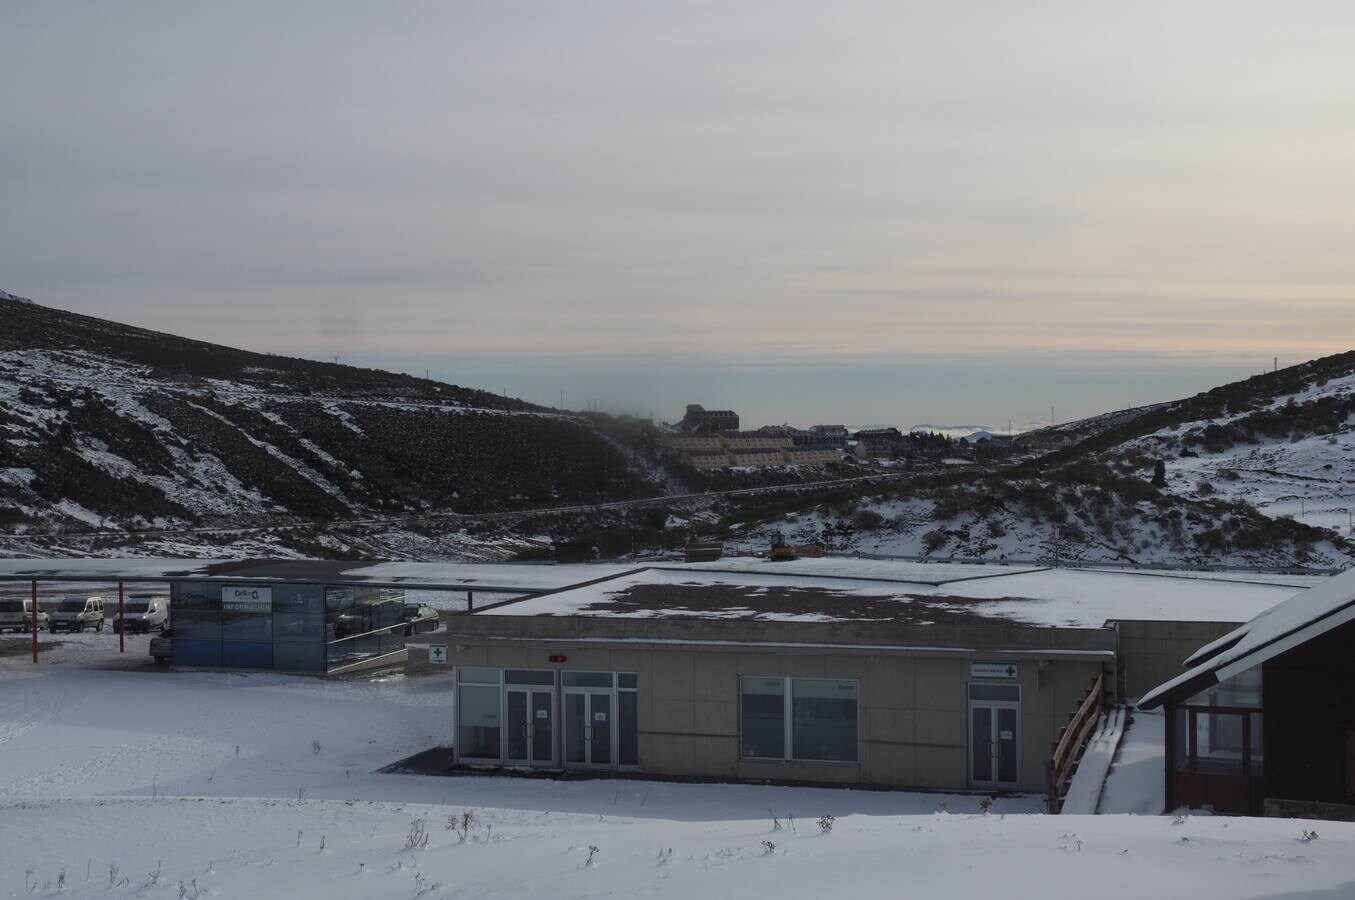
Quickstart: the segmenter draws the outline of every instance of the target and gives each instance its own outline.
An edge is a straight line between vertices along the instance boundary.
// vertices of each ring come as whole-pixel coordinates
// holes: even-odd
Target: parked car
[[[56,611],[50,617],[49,630],[53,633],[63,630],[81,632],[88,628],[93,628],[98,631],[102,631],[105,623],[104,602],[102,597],[94,596],[85,598],[75,597],[66,598],[60,601]]]
[[[417,633],[436,631],[440,624],[440,617],[438,611],[430,606],[422,605],[406,605],[404,609],[405,628],[403,633],[408,637]]]
[[[172,659],[172,628],[166,628],[157,635],[151,638],[149,645],[149,653],[157,664],[169,664]]]
[[[5,599],[0,601],[0,632],[12,629],[17,632],[29,631],[32,627],[32,622],[30,616],[32,601],[28,599]],[[47,628],[49,624],[49,618],[47,613],[39,608],[38,619],[38,628]]]
[[[124,609],[127,629],[129,633],[136,632],[146,633],[163,631],[169,625],[169,601],[167,597],[142,594],[129,596],[124,602]],[[113,612],[113,631],[118,632],[120,622],[116,608]]]

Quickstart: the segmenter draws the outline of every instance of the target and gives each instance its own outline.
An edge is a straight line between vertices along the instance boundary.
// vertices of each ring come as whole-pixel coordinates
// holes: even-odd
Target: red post
[[[125,635],[126,631],[125,620],[124,591],[124,584],[120,581],[118,584],[119,608],[119,627],[120,653],[125,653]]]
[[[32,582],[31,599],[31,608],[30,617],[32,629],[32,660],[33,664],[37,664],[38,660],[38,614],[39,616],[37,582],[35,578]]]

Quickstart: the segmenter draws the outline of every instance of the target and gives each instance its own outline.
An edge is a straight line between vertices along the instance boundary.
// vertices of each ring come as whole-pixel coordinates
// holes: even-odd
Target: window
[[[792,679],[793,738],[792,755],[794,759],[848,762],[857,761],[857,685],[855,681],[826,679]]]
[[[786,755],[785,740],[785,693],[784,680],[780,678],[771,679],[744,677],[742,681],[742,757],[757,759],[784,759]]]
[[[983,683],[969,684],[969,700],[983,702],[1020,702],[1020,687],[1016,685],[1003,685]]]
[[[562,685],[567,686],[609,688],[613,687],[613,673],[607,672],[594,672],[566,671],[562,674]]]
[[[500,758],[501,718],[501,674],[498,669],[461,667],[456,672],[458,687],[457,698],[458,742],[460,755],[464,757],[496,759]]]
[[[504,679],[507,684],[548,686],[553,687],[555,682],[555,672],[550,670],[518,670],[510,669],[505,671]]]
[[[858,762],[858,709],[859,687],[855,680],[838,679],[744,677],[741,682],[741,754],[744,758],[823,762]]]
[[[638,676],[633,673],[617,673],[618,690],[616,694],[618,739],[618,763],[622,766],[638,766]]]

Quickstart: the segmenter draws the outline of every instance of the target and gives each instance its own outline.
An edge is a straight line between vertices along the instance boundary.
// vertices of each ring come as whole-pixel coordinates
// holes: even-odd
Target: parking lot
[[[39,665],[75,665],[98,668],[155,670],[159,668],[148,653],[151,634],[138,633],[133,627],[125,637],[125,652],[120,652],[120,637],[114,627],[118,612],[118,595],[116,586],[61,582],[39,583],[38,607],[50,617],[64,599],[102,597],[104,602],[103,630],[88,627],[83,631],[61,631],[54,633],[48,628],[40,628],[38,636]],[[0,666],[31,665],[32,639],[30,632],[15,633],[8,631],[0,635]],[[128,583],[124,585],[124,598],[137,594],[152,594],[168,598],[168,584]],[[0,584],[0,600],[28,599],[31,595],[31,585],[21,582]]]

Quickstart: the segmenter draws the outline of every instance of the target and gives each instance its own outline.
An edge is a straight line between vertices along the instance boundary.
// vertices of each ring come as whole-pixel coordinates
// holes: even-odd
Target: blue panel
[[[252,668],[273,668],[273,646],[271,642],[235,642],[223,641],[221,645],[221,665],[225,667]]]
[[[222,663],[221,642],[217,640],[192,640],[175,637],[171,643],[172,662],[176,665],[189,665],[219,667]]]
[[[280,670],[299,671],[325,671],[325,645],[317,641],[312,643],[274,643],[273,648],[273,667]]]
[[[324,592],[320,587],[311,585],[274,585],[273,590],[273,614],[290,613],[301,613],[324,614]]]
[[[197,610],[175,609],[172,614],[173,620],[173,629],[176,639],[181,638],[206,641],[213,639],[219,643],[221,636],[221,616],[219,612]]]
[[[278,642],[295,642],[323,644],[325,640],[325,626],[323,613],[275,613],[273,615],[273,641]]]

